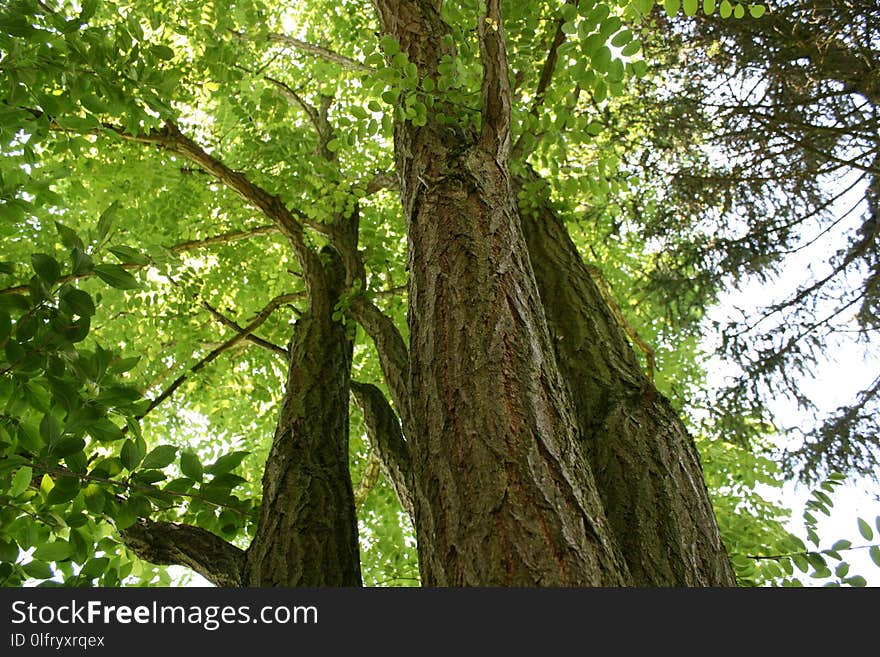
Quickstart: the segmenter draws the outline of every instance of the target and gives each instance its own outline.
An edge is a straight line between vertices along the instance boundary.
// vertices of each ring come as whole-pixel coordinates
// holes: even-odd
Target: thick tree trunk
[[[578,427],[609,520],[636,586],[696,586],[735,585],[734,576],[718,530],[696,448],[678,416],[642,372],[620,326],[607,305],[561,221],[545,203],[522,213],[524,233],[560,366],[574,402]]]
[[[285,396],[272,447],[264,470],[262,508],[257,532],[246,554],[243,583],[250,586],[359,586],[361,582],[357,525],[349,464],[349,385],[352,345],[342,324],[332,319],[333,309],[346,280],[339,257],[328,249],[324,255],[324,285],[313,285],[311,307],[298,321],[290,347],[290,365]]]
[[[579,452],[577,434],[566,393],[559,375],[507,178],[493,160],[475,147],[460,149],[458,157],[434,133],[423,129],[405,142],[413,157],[406,173],[427,183],[407,186],[409,215],[411,383],[417,532],[422,573],[426,585],[607,585],[627,582],[609,534],[592,477]]]
[[[695,448],[677,417],[641,374],[629,347],[559,221],[540,226],[535,215],[524,218],[539,276],[536,282],[509,176],[509,92],[499,2],[489,0],[479,26],[484,75],[481,135],[457,127],[437,125],[429,113],[427,126],[399,121],[395,127],[395,151],[408,232],[410,361],[406,426],[412,462],[412,495],[423,582],[428,585],[501,585],[734,584],[732,573],[716,527]],[[440,37],[448,31],[432,4],[423,0],[375,0],[384,31],[393,35],[423,76],[434,76],[443,51]],[[548,310],[556,344],[551,340],[544,311]]]
[[[481,36],[484,50],[484,129],[480,136],[429,121],[423,128],[401,121],[395,127],[395,148],[409,242],[410,418],[406,424],[411,440],[415,518],[423,583],[427,585],[615,585],[629,583],[626,567],[612,540],[593,478],[582,456],[570,403],[555,361],[506,168],[509,118],[506,60],[498,30]],[[377,2],[384,28],[395,36],[423,75],[435,75],[442,35],[448,31],[430,2]]]

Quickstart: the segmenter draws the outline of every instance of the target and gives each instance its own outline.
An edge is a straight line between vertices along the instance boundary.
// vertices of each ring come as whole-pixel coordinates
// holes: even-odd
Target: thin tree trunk
[[[250,586],[359,586],[361,582],[357,525],[349,464],[349,389],[352,343],[341,323],[332,319],[333,310],[345,283],[344,269],[336,253],[325,248],[324,261],[325,294],[313,294],[310,308],[299,320],[289,349],[291,356],[285,396],[272,447],[264,470],[262,508],[256,535],[247,551],[243,582]]]

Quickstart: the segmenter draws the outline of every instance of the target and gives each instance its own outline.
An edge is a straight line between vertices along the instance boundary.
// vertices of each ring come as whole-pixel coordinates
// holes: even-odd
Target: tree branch
[[[267,36],[270,43],[278,43],[325,60],[338,64],[345,69],[349,70],[365,72],[375,72],[375,69],[356,60],[321,46],[314,45],[287,35],[278,33],[271,33]]]
[[[555,32],[542,68],[529,114],[537,118],[539,110],[543,103],[558,60],[558,51],[566,37],[563,27],[565,20],[561,15],[557,20]],[[516,160],[523,156],[524,142],[524,134],[521,134],[511,150],[511,157]],[[577,5],[576,0],[568,0],[567,4]]]
[[[376,450],[371,448],[368,455],[367,460],[361,479],[354,491],[354,502],[356,508],[360,508],[376,484],[381,468],[380,461]]]
[[[241,327],[238,323],[221,313],[214,307],[206,301],[202,301],[201,304],[218,322],[234,330],[246,340],[256,345],[273,352],[281,356],[287,361],[290,354],[286,349],[251,333],[247,333],[244,327]]]
[[[348,308],[349,315],[359,323],[375,344],[382,370],[394,404],[401,414],[405,426],[409,424],[409,354],[403,338],[391,319],[384,315],[379,308],[363,295],[357,295],[351,301]]]
[[[277,296],[271,300],[257,315],[251,322],[238,333],[225,341],[200,360],[186,372],[180,376],[157,397],[153,400],[145,411],[137,419],[141,419],[153,410],[160,404],[171,396],[187,379],[189,375],[197,373],[224,352],[232,348],[244,340],[251,333],[268,319],[271,314],[281,305],[290,301],[302,298],[302,293],[291,293]]]
[[[486,12],[479,23],[478,29],[483,70],[482,95],[482,128],[480,142],[483,149],[493,154],[496,160],[502,165],[508,161],[510,152],[511,107],[511,93],[509,81],[509,68],[502,26],[501,8],[501,0],[486,0]]]
[[[398,419],[381,390],[374,385],[351,381],[350,387],[355,399],[363,414],[369,441],[373,450],[377,455],[383,471],[397,494],[403,508],[412,518],[414,514],[413,493],[413,478],[409,448],[403,436]]]
[[[124,544],[141,559],[159,565],[180,565],[188,567],[219,587],[239,587],[243,585],[242,574],[245,557],[244,551],[202,528],[181,524],[140,519],[136,523],[121,531],[120,535]]]
[[[278,195],[273,195],[263,188],[251,182],[245,174],[230,168],[183,134],[172,120],[167,120],[162,128],[155,128],[146,133],[131,134],[121,127],[110,123],[101,123],[102,129],[114,133],[126,141],[154,145],[183,157],[212,175],[273,221],[292,246],[293,253],[299,264],[306,282],[306,291],[311,302],[328,298],[323,275],[323,268],[320,258],[306,243],[303,226],[307,225],[325,233],[320,223],[311,220],[305,214],[287,207]],[[99,134],[101,130],[85,131],[66,129],[39,110],[24,108],[37,118],[48,117],[50,129],[61,132],[73,132],[77,134]]]

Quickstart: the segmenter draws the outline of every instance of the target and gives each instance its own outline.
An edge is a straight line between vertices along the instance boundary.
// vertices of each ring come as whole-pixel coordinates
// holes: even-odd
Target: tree
[[[877,242],[876,238],[877,140],[877,6],[873,3],[778,1],[766,16],[729,21],[706,17],[668,28],[682,48],[668,48],[672,62],[668,71],[680,92],[674,105],[655,109],[660,115],[646,120],[671,127],[652,141],[652,161],[669,187],[665,204],[647,216],[632,216],[650,238],[662,241],[664,255],[642,282],[660,295],[681,297],[683,287],[710,297],[751,278],[779,287],[773,302],[722,327],[722,349],[741,366],[741,374],[713,407],[719,416],[729,409],[725,425],[728,435],[747,440],[757,426],[772,421],[762,404],[765,398],[787,396],[818,417],[814,427],[804,427],[784,460],[788,472],[812,482],[833,470],[875,475],[877,460],[877,377],[847,405],[823,417],[801,383],[820,367],[824,355],[855,337],[870,352],[877,329]],[[789,290],[779,274],[792,278],[792,270],[803,272]],[[735,420],[742,417],[764,418],[748,427]]]
[[[31,281],[4,289],[4,453],[10,505],[4,509],[6,578],[40,577],[53,562],[71,583],[101,576],[106,584],[126,575],[117,541],[152,564],[185,564],[220,585],[358,585],[361,581],[356,503],[350,464],[350,423],[364,427],[372,456],[355,460],[366,491],[378,463],[414,527],[422,583],[435,585],[731,585],[735,578],[711,507],[697,450],[678,414],[641,366],[627,339],[642,343],[615,303],[597,266],[586,264],[563,219],[577,205],[628,194],[614,150],[590,149],[611,98],[623,96],[647,70],[631,28],[654,3],[541,6],[462,3],[376,0],[373,7],[318,2],[294,8],[210,2],[174,7],[86,2],[80,8],[24,0],[4,9],[3,191],[4,237],[16,262],[33,252]],[[234,472],[246,457],[264,463],[258,496],[246,497],[247,482]],[[237,366],[206,381],[213,360],[247,346]],[[216,432],[215,444],[186,444],[197,422]],[[17,565],[18,548],[42,543],[32,562]],[[194,394],[188,408],[167,403],[188,389]],[[119,356],[121,348],[138,352],[144,363]],[[230,333],[219,345],[214,337],[220,324]],[[387,492],[380,514],[394,517]],[[231,449],[238,439],[258,454]]]

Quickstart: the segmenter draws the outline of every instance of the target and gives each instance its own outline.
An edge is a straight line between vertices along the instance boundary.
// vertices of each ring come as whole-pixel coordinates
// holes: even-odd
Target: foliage
[[[856,342],[875,369],[870,355],[877,332],[878,275],[877,208],[877,51],[879,19],[875,5],[805,0],[780,0],[760,20],[722,21],[715,19],[664,22],[665,38],[647,44],[647,54],[667,83],[650,92],[646,116],[632,116],[633,103],[621,132],[632,134],[632,125],[646,125],[639,156],[643,171],[651,171],[655,183],[643,187],[638,203],[618,218],[663,253],[641,277],[641,285],[675,309],[696,302],[698,308],[736,286],[769,291],[770,301],[755,308],[748,298],[732,297],[738,308],[709,327],[720,334],[719,349],[738,366],[730,386],[707,400],[731,438],[748,441],[755,432],[738,418],[759,418],[771,423],[764,401],[784,397],[792,400],[815,421],[790,429],[786,468],[810,482],[835,469],[872,476],[876,471],[878,379],[871,375],[848,403],[831,410],[819,395],[807,391],[803,383],[828,366],[827,354]]]
[[[273,432],[287,366],[285,346],[304,307],[302,272],[276,227],[206,169],[163,147],[153,137],[172,124],[213,155],[301,212],[309,227],[307,239],[316,250],[326,242],[322,228],[336,214],[358,208],[366,293],[406,335],[406,248],[401,210],[390,178],[393,118],[423,124],[430,110],[461,130],[479,127],[480,73],[475,1],[442,4],[455,54],[445,56],[438,80],[422,79],[392,38],[378,39],[368,3],[309,2],[287,6],[255,2],[38,2],[15,0],[0,7],[0,69],[5,89],[0,106],[0,230],[4,260],[0,298],[0,505],[0,577],[7,586],[35,580],[71,585],[166,584],[167,571],[135,560],[117,534],[141,518],[188,522],[246,547],[259,511],[260,476]],[[658,2],[509,3],[504,23],[514,79],[514,147],[545,179],[582,252],[601,266],[610,289],[634,330],[657,351],[657,386],[681,408],[705,379],[698,357],[700,322],[720,287],[715,273],[687,249],[709,248],[685,220],[673,227],[666,223],[685,202],[657,182],[654,165],[680,159],[680,147],[695,131],[675,134],[691,105],[664,103],[660,67],[671,63],[656,55]],[[785,512],[759,495],[758,485],[779,486],[779,474],[769,459],[717,439],[718,429],[700,443],[725,541],[735,555],[777,554],[805,548],[782,529]],[[366,584],[417,584],[414,534],[390,486],[380,477],[358,510]],[[742,585],[767,584],[788,573],[781,559],[733,559]],[[362,416],[352,407],[351,471],[356,486],[367,478],[370,451]],[[358,326],[352,377],[384,385],[375,351]],[[758,17],[764,7],[705,1],[703,13]],[[658,287],[641,287],[646,270],[654,283],[664,271],[677,285],[676,308]],[[665,0],[666,14],[696,15],[695,0]],[[644,231],[632,217],[636,211],[653,228]],[[551,52],[553,84],[543,80]],[[669,112],[680,112],[675,125],[662,122]],[[345,299],[336,318],[348,322]]]

